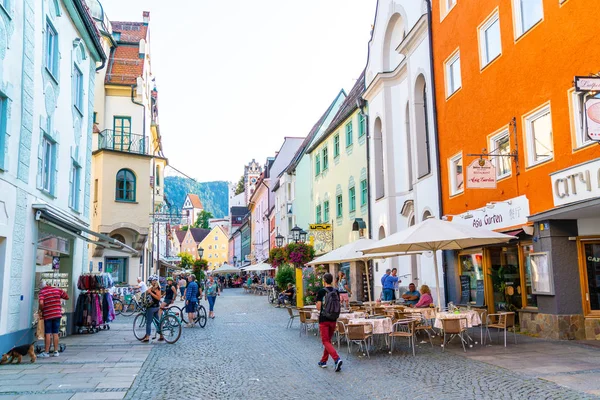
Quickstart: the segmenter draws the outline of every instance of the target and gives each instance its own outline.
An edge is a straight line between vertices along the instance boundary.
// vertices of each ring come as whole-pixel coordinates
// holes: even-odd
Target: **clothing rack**
[[[115,318],[115,314],[112,294],[109,289],[113,287],[114,283],[111,275],[107,273],[84,273],[79,277],[77,286],[81,291],[77,299],[74,318],[78,333],[96,333],[102,330],[110,330],[110,324]]]

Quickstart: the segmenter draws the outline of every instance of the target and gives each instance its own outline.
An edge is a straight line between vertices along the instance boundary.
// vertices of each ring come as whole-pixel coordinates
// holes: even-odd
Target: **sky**
[[[286,136],[305,137],[342,88],[348,92],[366,65],[369,40],[375,14],[376,0],[226,0],[100,0],[111,21],[142,21],[142,11],[150,11],[150,45],[152,68],[159,94],[159,118],[164,152],[172,166],[200,181],[224,180],[236,182],[243,173],[243,167],[254,158],[262,164],[279,150]]]

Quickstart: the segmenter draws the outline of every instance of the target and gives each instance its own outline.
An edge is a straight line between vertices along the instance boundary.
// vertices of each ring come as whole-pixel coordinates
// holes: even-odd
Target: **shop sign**
[[[482,228],[490,230],[494,230],[522,225],[524,225],[528,222],[527,218],[530,214],[528,198],[524,195],[514,198],[497,202],[492,202],[485,206],[476,210],[471,210],[465,213],[453,217],[452,222],[477,228]]]
[[[593,198],[600,197],[600,159],[597,159],[551,174],[551,181],[554,205],[559,206]]]
[[[467,168],[467,174],[466,187],[473,189],[496,189],[496,169],[489,159],[480,158],[473,161]]]
[[[593,140],[600,141],[600,99],[593,98],[587,100],[585,104],[586,113],[587,131],[588,136]]]
[[[309,227],[310,230],[331,230],[331,224],[329,223],[322,224],[324,223],[320,224],[310,224]]]
[[[575,85],[576,91],[581,92],[596,91],[600,91],[600,77],[576,76],[575,79]]]

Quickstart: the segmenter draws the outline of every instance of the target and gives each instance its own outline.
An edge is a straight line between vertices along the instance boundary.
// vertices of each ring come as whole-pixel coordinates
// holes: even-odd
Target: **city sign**
[[[496,189],[496,169],[489,159],[480,158],[473,161],[467,168],[467,174],[466,187],[473,189]]]
[[[576,91],[581,92],[600,91],[600,77],[580,76],[575,76],[575,85]]]
[[[600,197],[600,159],[596,159],[567,169],[555,172],[550,175],[553,194],[554,207],[590,199]]]

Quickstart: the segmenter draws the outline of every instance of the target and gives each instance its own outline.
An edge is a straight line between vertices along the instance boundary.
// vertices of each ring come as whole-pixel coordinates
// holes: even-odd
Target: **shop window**
[[[136,181],[135,176],[131,170],[126,169],[122,169],[117,173],[116,180],[116,200],[119,201],[136,202]]]
[[[328,148],[329,147],[325,146],[322,151],[323,164],[322,168],[324,172],[325,171],[328,169]]]
[[[521,292],[522,290],[519,263],[518,249],[515,245],[511,247],[493,248],[489,249],[491,270],[489,274],[491,279],[493,295],[494,309],[496,312],[501,311],[517,311],[523,307]]]
[[[455,195],[464,192],[463,164],[462,152],[460,153],[449,159],[449,171],[450,175],[449,179],[450,185],[450,195]]]
[[[460,64],[460,52],[458,50],[445,62],[446,93],[446,97],[450,97],[454,93],[462,87]]]
[[[469,284],[470,292],[468,297],[473,304],[476,300],[477,286],[477,281],[484,281],[483,266],[483,257],[482,253],[474,253],[470,254],[459,254],[460,274],[469,277]],[[461,294],[461,298],[466,297],[462,292]]]
[[[533,292],[533,287],[532,283],[535,281],[533,276],[534,272],[532,267],[531,258],[531,253],[533,253],[533,245],[526,245],[522,246],[524,265],[524,274],[525,282],[524,286],[525,290],[525,304],[522,305],[525,307],[537,307],[537,296],[531,292]]]
[[[337,133],[334,137],[334,158],[335,158],[339,157],[340,153],[340,142],[339,133]]]
[[[127,283],[127,259],[123,258],[107,258],[105,261],[105,269],[107,273],[111,274],[112,278],[115,283]]]
[[[516,34],[517,39],[522,35],[543,19],[543,0],[513,0],[513,11],[515,20]]]
[[[501,33],[500,29],[499,16],[497,10],[479,29],[480,60],[482,68],[498,57],[501,53]]]
[[[574,135],[576,139],[575,148],[583,147],[595,143],[593,140],[591,140],[587,133],[588,129],[587,124],[585,102],[591,99],[600,99],[600,94],[592,94],[588,92],[580,92],[570,91],[570,98],[573,115],[572,114],[573,123],[575,130]]]
[[[584,278],[586,282],[581,284],[585,292],[584,300],[587,304],[587,312],[598,313],[600,312],[600,243],[583,243],[583,250],[584,260],[582,260],[584,268]]]
[[[525,117],[525,124],[527,143],[528,166],[532,166],[553,159],[553,139],[551,115],[550,106],[548,105]]]
[[[499,155],[490,158],[496,169],[497,180],[511,175],[511,168],[512,158],[507,156],[511,154],[510,146],[509,131],[506,129],[490,138],[489,148],[492,155]]]

